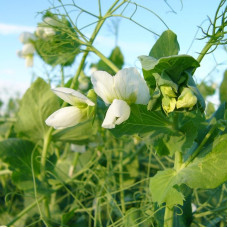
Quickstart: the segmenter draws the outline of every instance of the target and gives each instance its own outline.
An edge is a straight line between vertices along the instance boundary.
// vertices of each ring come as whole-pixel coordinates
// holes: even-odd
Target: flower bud
[[[165,96],[162,98],[162,107],[165,113],[167,114],[174,111],[176,104],[176,99],[171,97]]]
[[[182,108],[192,108],[197,102],[197,98],[194,94],[192,90],[186,87],[186,88],[183,89],[180,96],[178,98],[176,105],[177,109]]]
[[[176,97],[176,95],[171,86],[163,85],[164,86],[160,86],[160,90],[161,90],[163,96],[167,96],[171,98]]]

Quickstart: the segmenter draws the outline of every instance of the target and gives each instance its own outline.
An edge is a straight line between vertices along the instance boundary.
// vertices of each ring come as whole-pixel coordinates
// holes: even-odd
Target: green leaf
[[[198,129],[203,127],[205,123],[205,119],[203,115],[199,112],[194,111],[190,112],[183,111],[173,113],[168,117],[161,111],[148,111],[144,105],[131,105],[131,114],[128,120],[112,129],[111,132],[117,137],[124,135],[129,135],[138,134],[142,137],[144,141],[150,145],[152,144],[156,152],[160,155],[172,155],[176,151],[180,151],[184,154],[192,145],[198,133]]]
[[[110,131],[117,137],[119,137],[123,135],[142,134],[144,134],[150,132],[155,131],[158,133],[162,131],[163,132],[170,132],[171,130],[171,124],[167,118],[162,111],[148,111],[146,106],[144,105],[135,105],[135,104],[131,106],[131,114],[128,120],[126,121],[122,124],[117,126],[113,129]]]
[[[126,211],[126,213],[124,217],[124,222],[123,226],[126,227],[147,227],[151,226],[150,220],[146,218],[149,216],[144,214],[143,214],[142,210],[138,208],[134,207],[131,207],[130,209]]]
[[[182,193],[177,191],[173,186],[176,184],[176,180],[177,172],[173,169],[167,169],[163,171],[158,171],[156,175],[150,179],[150,189],[152,197],[153,202],[157,202],[159,205],[163,203],[164,202],[169,206],[171,207],[177,204],[183,205],[183,203],[184,197]]]
[[[162,33],[162,34],[156,42],[154,46],[152,48],[149,54],[150,56],[155,58],[158,59],[164,57],[175,55],[177,55],[179,51],[180,48],[178,43],[176,34],[171,31],[172,30],[168,30]]]
[[[18,114],[18,119],[15,125],[15,130],[18,135],[23,138],[36,142],[42,139],[48,130],[49,128],[45,123],[45,121],[48,117],[50,115],[59,108],[59,104],[57,96],[50,90],[50,86],[42,79],[38,78],[31,86],[26,92],[21,101],[20,108]]]
[[[7,122],[3,122],[5,123],[1,123],[0,126],[0,140],[7,139],[9,136],[10,135],[13,124],[14,123]]]
[[[223,81],[222,82],[219,89],[219,93],[220,101],[223,102],[227,101],[227,69],[224,73]]]
[[[204,99],[208,96],[210,96],[214,94],[216,90],[213,86],[214,85],[208,85],[204,82],[202,82],[197,86],[200,92]]]
[[[185,198],[183,206],[177,207],[174,208],[174,222],[173,226],[176,227],[190,227],[193,219],[192,208],[192,189],[191,189],[187,186],[183,184],[183,185],[180,186],[180,190],[184,195]],[[183,213],[180,213],[181,212]]]
[[[159,204],[165,203],[170,206],[174,206],[176,204],[182,205],[184,197],[182,193],[177,190],[176,186],[178,185],[185,184],[192,188],[201,188],[205,189],[216,188],[221,184],[226,181],[227,173],[227,161],[226,150],[227,146],[226,135],[221,135],[215,139],[215,141],[205,148],[201,153],[201,154],[185,167],[183,167],[178,171],[171,169],[167,169],[163,171],[159,171],[155,176],[150,179],[150,189],[153,201]]]
[[[221,184],[226,181],[227,175],[227,154],[226,156],[227,141],[226,134],[219,136],[214,140],[214,142],[207,146],[196,159],[185,168],[180,171],[178,175],[179,181],[182,181],[190,187],[193,188],[199,188],[208,189],[217,187]]]
[[[153,74],[154,77],[158,86],[169,86],[173,88],[176,93],[178,89],[178,85],[172,81],[168,75],[164,70],[161,75],[160,75],[156,73]]]
[[[142,67],[144,71],[148,71],[144,76],[144,77],[147,82],[149,87],[150,87],[149,78],[153,76],[153,73],[157,73],[161,75],[164,70],[168,75],[172,81],[178,84],[180,80],[183,72],[187,70],[199,67],[199,63],[192,56],[186,55],[179,55],[167,57],[163,57],[158,60],[150,56],[147,56],[143,55],[138,57],[141,63]]]
[[[97,131],[97,125],[95,122],[93,125],[91,120],[87,120],[89,121],[84,122],[72,127],[60,130],[58,130],[54,131],[52,137],[53,141],[61,141],[73,143],[78,144],[84,144],[88,142],[90,140],[94,139],[93,136],[95,137],[95,135]]]
[[[19,188],[24,190],[33,189],[33,185],[32,168],[31,164],[32,158],[32,153],[34,149],[34,145],[32,142],[24,140],[13,138],[5,140],[4,140],[0,142],[0,156],[3,161],[8,164],[9,164],[9,169],[13,171],[12,175],[12,179],[13,181],[18,187]],[[34,175],[38,174],[39,172],[39,168],[40,166],[37,157],[40,154],[36,151],[34,151],[33,158]]]
[[[189,71],[185,71],[185,72],[187,76],[187,85],[193,92],[197,98],[197,102],[200,106],[201,111],[203,112],[205,109],[205,105],[206,107],[204,99],[197,87],[190,72]]]

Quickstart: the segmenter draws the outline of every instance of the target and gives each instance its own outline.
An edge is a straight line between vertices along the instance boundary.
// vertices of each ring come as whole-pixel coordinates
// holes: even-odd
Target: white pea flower
[[[60,87],[58,88],[52,89],[54,93],[66,102],[72,105],[72,106],[65,107],[58,110],[48,117],[45,122],[48,126],[52,126],[56,129],[61,129],[74,126],[83,121],[87,119],[87,114],[88,106],[93,106],[96,104],[95,103],[85,96],[79,92],[69,88]]]
[[[25,55],[30,55],[34,54],[35,50],[35,48],[33,44],[32,43],[28,43],[24,45],[22,49],[22,55],[27,56]]]
[[[25,57],[25,63],[26,67],[32,67],[33,65],[33,55],[29,55]]]
[[[23,58],[25,59],[26,67],[32,67],[33,65],[33,56],[35,52],[35,48],[32,43],[27,43],[23,46],[22,50],[18,51],[17,53],[18,57]]]
[[[25,44],[32,40],[35,40],[36,38],[34,34],[29,32],[24,32],[20,34],[19,39],[21,42],[21,43]]]
[[[37,36],[38,37],[42,39],[46,39],[47,37],[54,36],[56,33],[55,29],[51,27],[45,27],[45,25],[41,25],[43,26],[38,26],[35,32],[35,33]]]
[[[98,96],[100,96],[107,105],[111,104],[106,114],[105,118],[103,122],[102,127],[107,128],[114,128],[116,124],[118,125],[128,119],[130,115],[130,105],[134,103],[137,104],[144,104],[144,105],[148,104],[150,97],[149,93],[149,89],[145,81],[138,72],[136,68],[126,68],[119,71],[115,76],[111,76],[111,75],[104,71],[97,71],[92,74],[91,79],[94,89]]]
[[[37,28],[35,32],[36,36],[42,39],[46,39],[48,37],[54,36],[56,34],[56,30],[55,27],[58,28],[56,27],[60,27],[62,26],[61,22],[50,17],[46,17],[45,19],[44,17],[43,23],[40,24]]]
[[[56,27],[61,26],[61,22],[59,20],[51,18],[52,17],[45,17],[43,21],[44,21],[44,23],[50,26],[52,26]]]

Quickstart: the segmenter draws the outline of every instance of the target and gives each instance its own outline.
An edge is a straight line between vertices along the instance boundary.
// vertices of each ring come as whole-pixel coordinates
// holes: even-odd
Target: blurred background
[[[106,56],[110,55],[112,49],[118,44],[124,57],[124,67],[136,66],[140,71],[141,66],[137,58],[140,55],[148,55],[151,48],[160,34],[167,29],[166,25],[177,34],[179,45],[180,43],[180,54],[188,54],[197,58],[207,41],[207,39],[200,40],[204,35],[199,27],[207,29],[209,25],[209,18],[213,19],[216,10],[220,1],[196,0],[187,1],[187,0],[152,0],[148,1],[135,1],[139,4],[149,9],[150,11],[140,8],[136,9],[134,5],[129,6],[126,11],[127,16],[132,17],[132,21],[123,19],[110,19],[104,25],[94,43],[95,47]],[[58,66],[53,68],[44,63],[37,54],[34,58],[34,66],[26,69],[25,60],[17,56],[17,51],[23,48],[19,38],[20,33],[25,31],[34,32],[38,23],[42,21],[42,12],[53,7],[54,1],[42,0],[37,1],[23,0],[18,1],[12,0],[2,0],[0,11],[0,94],[1,115],[7,110],[15,108],[15,100],[19,99],[30,85],[35,78],[40,77],[47,79],[47,75],[52,74],[56,79],[60,78],[60,69]],[[226,67],[226,49],[224,45],[218,47],[213,53],[206,56],[201,63],[201,67],[195,72],[195,80],[199,85],[202,81],[214,89],[220,86]],[[77,19],[78,26],[85,29],[82,31],[89,37],[94,26],[86,26],[93,22],[93,18],[83,12]],[[98,6],[97,1],[91,0],[78,0],[77,4],[87,10],[94,13],[98,13]],[[65,67],[66,80],[73,76],[77,69],[77,66],[80,61],[81,55],[80,53],[73,65],[69,67]],[[94,55],[90,53],[85,69],[86,74],[90,76],[90,67],[91,63],[97,62],[98,58]],[[216,108],[219,103],[219,94],[216,90],[212,95],[207,97],[207,101],[210,101]],[[101,0],[103,13],[112,3],[112,0]],[[72,10],[71,14],[73,19],[78,12]],[[154,13],[156,13],[166,24],[162,23]],[[51,86],[56,86],[55,80]],[[70,1],[64,1],[65,4]]]

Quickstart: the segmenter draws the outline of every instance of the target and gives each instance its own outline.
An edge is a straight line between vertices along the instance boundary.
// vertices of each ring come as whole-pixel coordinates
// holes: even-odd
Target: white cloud
[[[3,35],[9,35],[20,34],[20,33],[25,31],[32,32],[35,30],[35,27],[30,26],[18,25],[12,24],[8,24],[0,23],[0,34]]]

